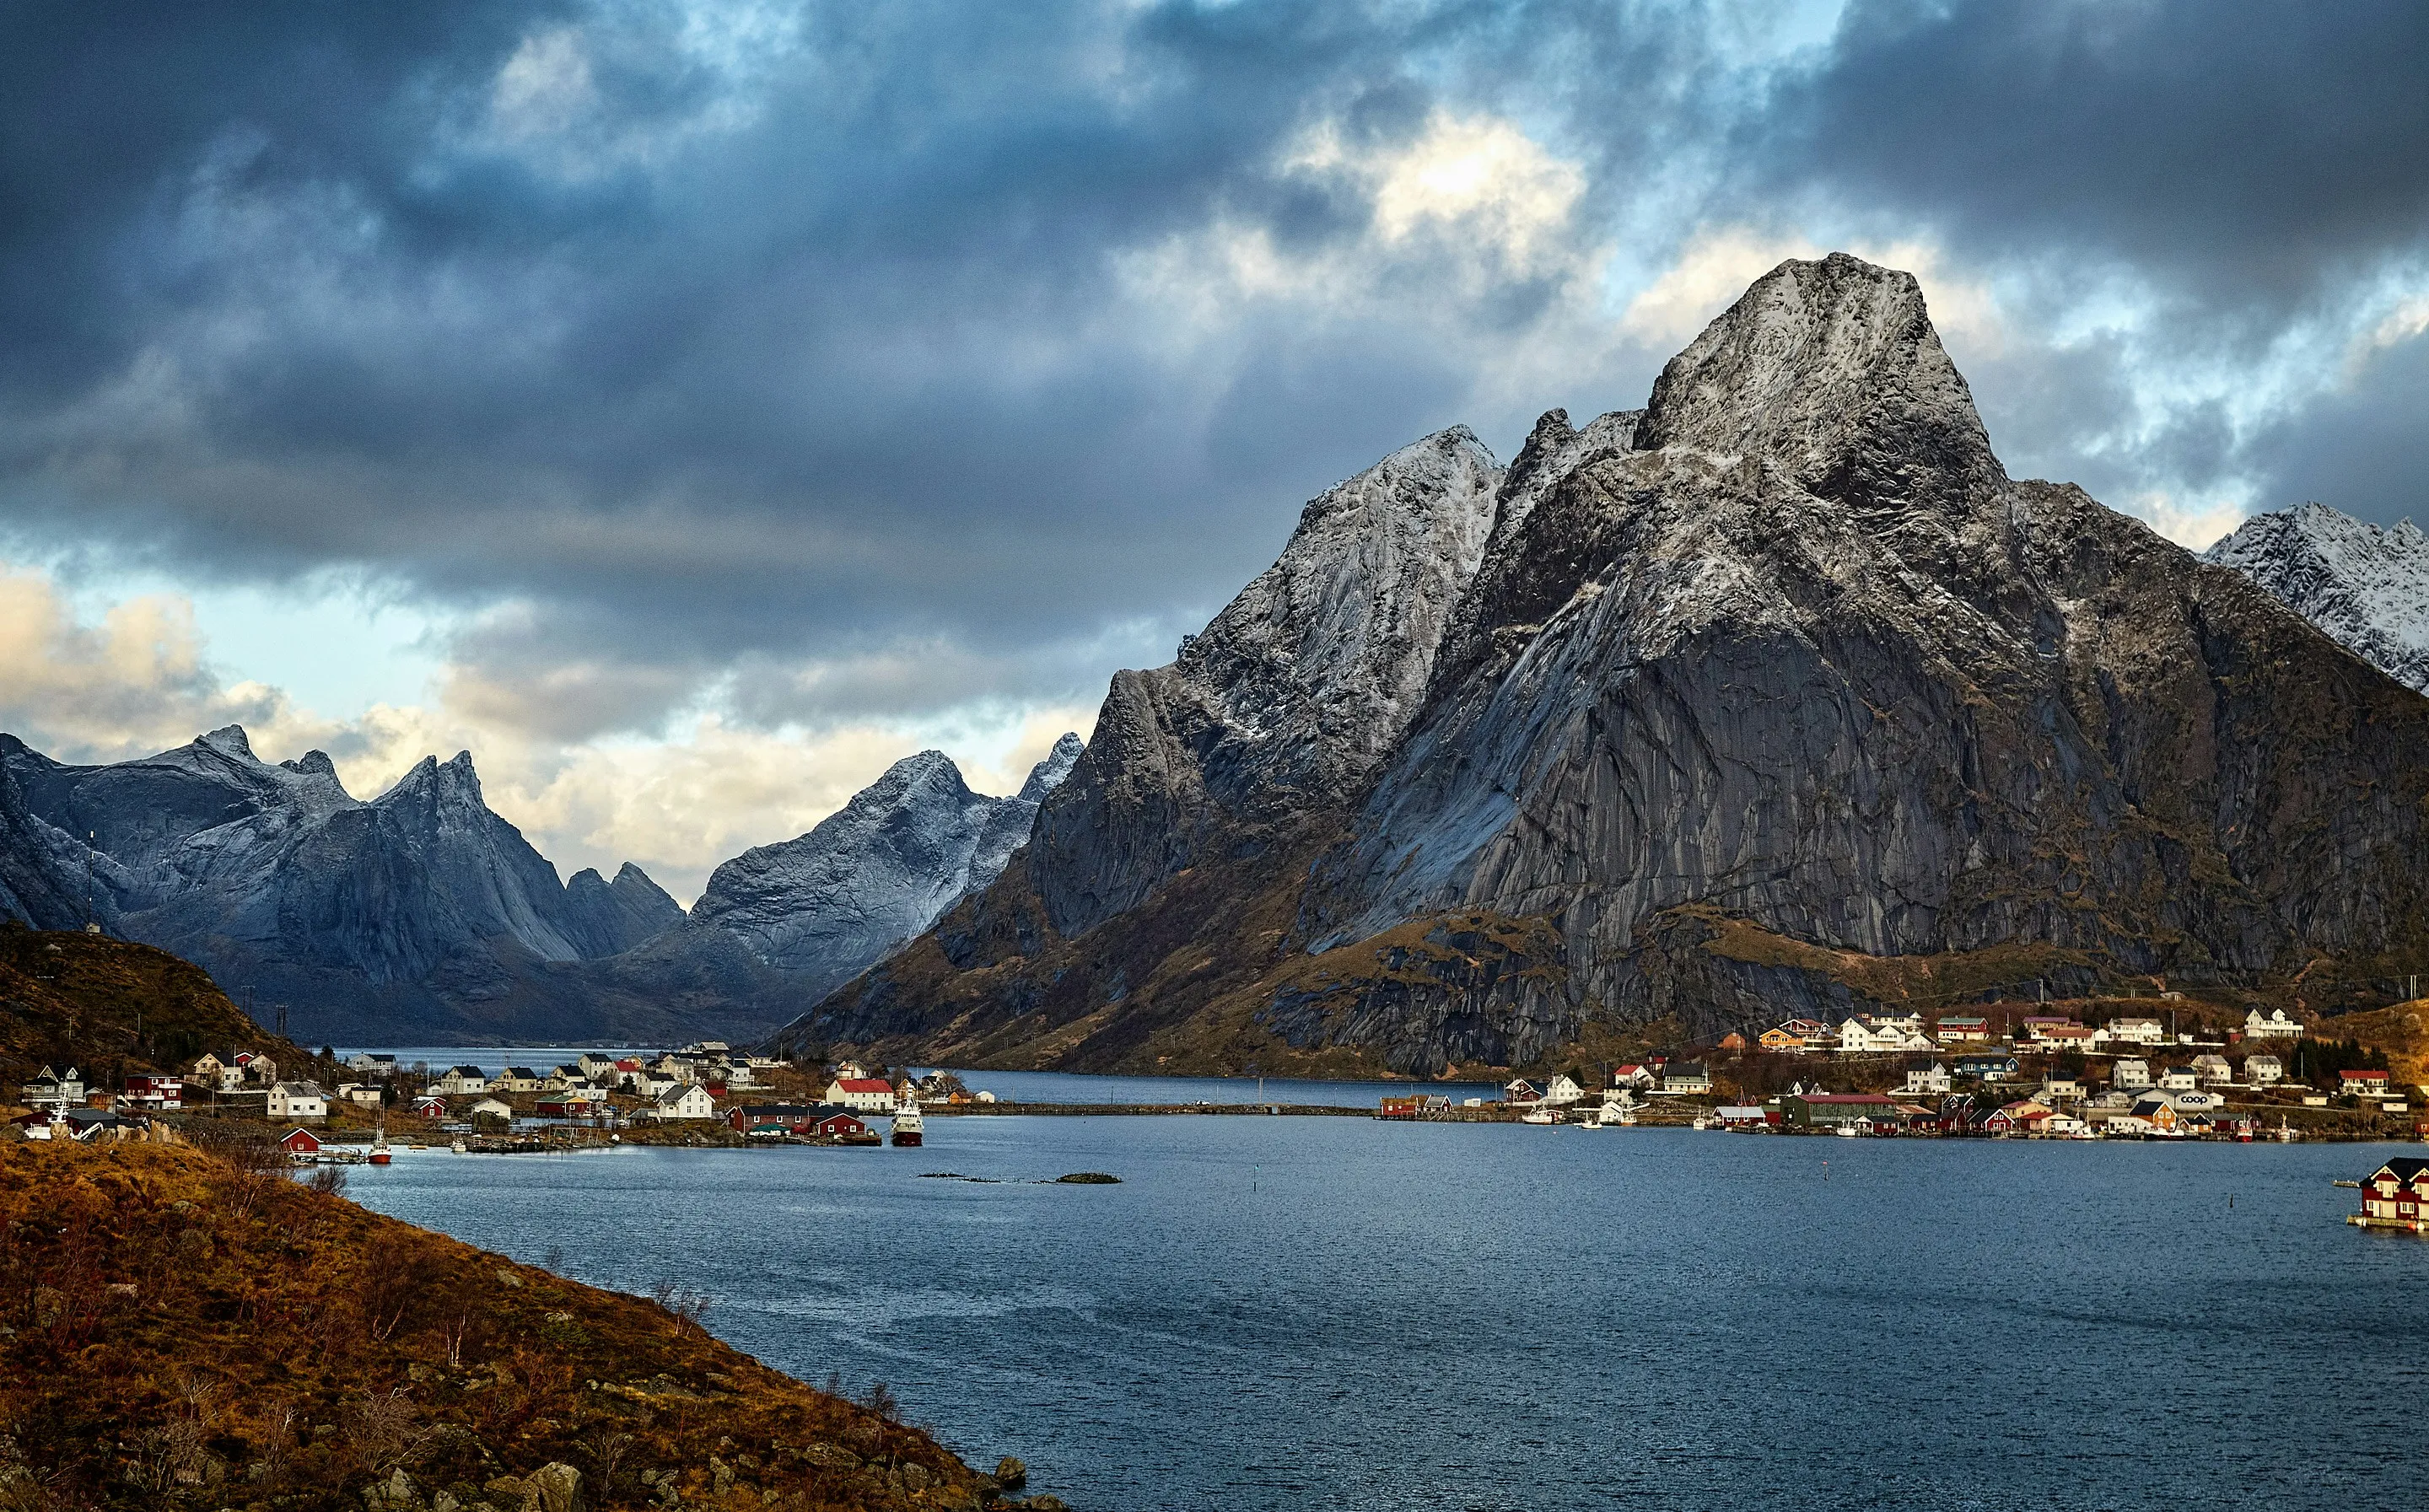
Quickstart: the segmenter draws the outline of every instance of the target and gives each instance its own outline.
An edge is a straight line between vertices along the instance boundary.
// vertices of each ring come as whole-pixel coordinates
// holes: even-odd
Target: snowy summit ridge
[[[2205,553],[2206,561],[2235,569],[2305,616],[2329,637],[2414,690],[2429,694],[2429,537],[2407,518],[2387,530],[2315,501],[2252,518]]]

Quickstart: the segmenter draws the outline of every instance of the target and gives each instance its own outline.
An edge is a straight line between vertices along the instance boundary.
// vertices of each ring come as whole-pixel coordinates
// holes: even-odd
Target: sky
[[[1087,731],[1113,669],[1158,664],[1278,552],[1303,501],[1412,438],[1466,422],[1505,460],[1541,411],[1635,408],[1668,355],[1781,258],[1842,249],[1915,271],[2010,473],[2070,480],[2196,548],[2251,514],[2315,498],[2374,522],[2428,517],[2421,453],[2429,385],[2429,8],[2411,3],[1467,3],[906,0],[856,6],[608,0],[220,7],[91,3],[0,14],[0,726],[62,760],[121,760],[241,722],[272,760],[325,748],[358,797],[377,794],[422,755],[472,749],[489,800],[566,872],[635,861],[686,900],[719,859],[801,832],[905,753],[945,748],[983,791],[1009,791],[1063,730]]]

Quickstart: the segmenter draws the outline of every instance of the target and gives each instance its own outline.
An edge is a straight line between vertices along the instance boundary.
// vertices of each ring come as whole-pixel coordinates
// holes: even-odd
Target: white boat
[[[1553,1125],[1560,1122],[1560,1116],[1557,1110],[1538,1105],[1523,1114],[1520,1122],[1530,1125]]]

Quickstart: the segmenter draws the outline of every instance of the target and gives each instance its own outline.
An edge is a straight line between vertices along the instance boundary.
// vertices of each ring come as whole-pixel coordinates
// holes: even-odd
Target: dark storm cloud
[[[2324,281],[2420,248],[2429,224],[2429,8],[2403,0],[2307,7],[2275,0],[2149,0],[1941,6],[1905,0],[1857,0],[1844,14],[1826,65],[1779,90],[1769,131],[1782,149],[1760,167],[1775,190],[1819,183],[1858,201],[1926,220],[1973,255],[2107,258],[2128,264],[2170,293],[2207,307],[2239,309],[2259,326],[2282,307],[2318,297]]]
[[[648,720],[724,674],[755,718],[999,694],[1089,695],[1110,663],[1152,658],[1271,555],[1303,498],[1428,429],[1471,419],[1506,448],[1536,406],[1637,403],[1664,353],[1611,350],[1559,370],[1572,388],[1471,414],[1483,361],[1575,336],[1557,276],[1520,267],[1469,288],[1456,275],[1473,248],[1415,238],[1377,261],[1373,206],[1355,176],[1287,170],[1294,145],[1327,122],[1352,154],[1407,145],[1440,110],[1510,115],[1588,173],[1574,238],[1683,242],[1701,223],[1777,222],[1801,205],[1846,223],[1927,229],[1977,266],[2044,271],[2084,255],[2136,275],[2222,348],[2249,349],[2423,240],[2422,10],[2205,6],[1857,8],[1826,44],[1789,57],[1744,53],[1743,18],[1678,5],[924,4],[758,10],[497,2],[474,7],[20,8],[0,28],[0,521],[33,541],[100,544],[199,576],[272,577],[341,564],[435,600],[517,603],[459,648],[485,685],[564,736]],[[2125,454],[2109,433],[2132,405],[2134,352],[2098,341],[2002,358],[1976,378],[2003,441],[2097,485],[2215,479],[2313,446],[2299,415],[2256,440],[2199,411],[2168,417]],[[1139,271],[1229,227],[1309,268],[1350,256],[1363,295],[1192,304]]]

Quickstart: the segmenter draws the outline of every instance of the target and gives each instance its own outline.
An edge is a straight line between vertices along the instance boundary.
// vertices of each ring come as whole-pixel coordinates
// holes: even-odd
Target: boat
[[[1538,1105],[1523,1114],[1520,1122],[1530,1125],[1553,1125],[1560,1122],[1560,1115],[1555,1109]]]
[[[453,1141],[450,1147],[453,1153],[459,1154],[467,1153],[467,1144],[462,1139]]]
[[[368,1157],[369,1164],[375,1166],[387,1166],[392,1162],[392,1154],[385,1135],[384,1121],[375,1130],[374,1139]]]
[[[1598,1129],[1608,1126],[1603,1118],[1601,1110],[1597,1109],[1585,1114],[1574,1122],[1574,1126],[1588,1129]]]
[[[891,1142],[898,1147],[917,1147],[923,1143],[923,1118],[916,1102],[909,1102],[897,1110],[891,1121]]]

